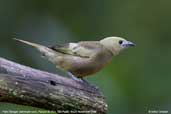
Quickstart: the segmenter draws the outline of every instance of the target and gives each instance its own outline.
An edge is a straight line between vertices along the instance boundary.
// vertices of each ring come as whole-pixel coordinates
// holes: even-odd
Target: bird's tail
[[[45,46],[38,44],[27,41],[15,38],[12,38],[15,40],[26,44],[36,48],[38,49],[42,47],[46,47]]]
[[[40,51],[43,55],[49,58],[50,57],[54,55],[54,51],[51,49],[45,46],[35,43],[34,43],[27,41],[15,38],[13,38],[14,40],[24,43],[33,47]]]

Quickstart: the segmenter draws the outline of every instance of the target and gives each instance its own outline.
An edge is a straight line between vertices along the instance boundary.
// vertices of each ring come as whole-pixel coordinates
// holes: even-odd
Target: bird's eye
[[[122,44],[124,42],[121,40],[120,39],[119,44]]]

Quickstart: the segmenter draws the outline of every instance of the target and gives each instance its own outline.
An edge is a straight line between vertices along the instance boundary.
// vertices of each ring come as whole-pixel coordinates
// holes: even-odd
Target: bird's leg
[[[99,88],[95,85],[90,83],[84,79],[82,78],[80,78],[82,81],[83,82],[86,84],[91,86],[97,89]]]
[[[72,72],[67,72],[70,77],[74,80],[76,81],[83,82],[83,80],[82,80],[79,78],[78,78],[71,73]]]
[[[82,78],[79,79],[83,81],[82,82],[86,83],[87,84],[91,85],[89,82]]]
[[[78,78],[71,73],[69,71],[68,74],[73,80],[80,82],[84,84],[86,84],[93,87],[94,88],[98,89],[98,87],[89,83],[89,82],[82,78]]]

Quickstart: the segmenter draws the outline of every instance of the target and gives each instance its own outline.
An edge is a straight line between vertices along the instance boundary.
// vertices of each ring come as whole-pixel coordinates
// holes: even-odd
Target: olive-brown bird
[[[98,41],[83,41],[76,43],[69,43],[62,45],[57,45],[50,47],[44,46],[39,44],[33,43],[26,41],[14,38],[16,40],[32,46],[39,50],[43,56],[44,57],[45,57],[51,62],[57,66],[57,67],[66,71],[75,79],[81,78],[81,79],[86,76],[93,74],[99,71],[108,63],[112,60],[112,57],[117,55],[124,49],[130,46],[135,46],[135,44],[120,37],[108,37]]]

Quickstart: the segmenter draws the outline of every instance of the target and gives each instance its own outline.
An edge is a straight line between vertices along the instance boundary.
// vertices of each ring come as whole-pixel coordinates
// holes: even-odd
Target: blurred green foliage
[[[32,67],[56,73],[59,72],[63,74],[64,73],[59,71],[51,64],[41,59],[39,54],[33,49],[12,40],[13,37],[15,37],[42,44],[47,45],[58,43],[74,42],[82,40],[99,40],[108,36],[120,36],[136,43],[138,45],[134,48],[130,48],[113,59],[112,63],[100,72],[93,76],[86,78],[92,83],[96,83],[103,92],[106,98],[108,105],[108,114],[144,114],[148,113],[148,110],[171,110],[171,91],[169,87],[171,86],[171,50],[171,0],[83,0],[15,0],[0,0],[0,56]],[[23,109],[23,107],[19,106],[0,103],[0,111],[5,107],[9,109]]]

